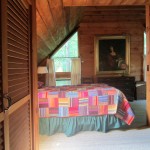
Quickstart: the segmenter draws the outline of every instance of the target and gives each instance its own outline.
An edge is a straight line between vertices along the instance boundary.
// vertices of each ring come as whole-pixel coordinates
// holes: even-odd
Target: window
[[[70,75],[71,71],[71,59],[73,58],[77,58],[78,56],[78,34],[77,32],[60,48],[52,57],[52,59],[54,59],[55,70],[56,74],[56,86],[67,85],[71,85],[71,79]]]

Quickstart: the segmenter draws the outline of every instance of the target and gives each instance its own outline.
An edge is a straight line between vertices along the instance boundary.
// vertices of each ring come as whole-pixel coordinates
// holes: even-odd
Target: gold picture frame
[[[94,41],[94,51],[95,69],[95,75],[106,75],[110,76],[115,75],[122,75],[126,73],[126,75],[128,74],[129,76],[130,72],[130,36],[128,35],[117,35],[115,36],[95,36]]]

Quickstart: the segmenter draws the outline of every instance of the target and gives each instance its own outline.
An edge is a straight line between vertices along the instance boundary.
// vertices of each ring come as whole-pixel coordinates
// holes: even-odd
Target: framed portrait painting
[[[123,36],[119,36],[119,35],[117,36],[95,36],[94,42],[95,42],[94,50],[95,60],[95,71],[96,75],[105,75],[103,74],[109,75],[113,75],[113,74],[117,75],[122,74],[126,71],[127,74],[129,74],[130,68],[130,37],[127,35]]]

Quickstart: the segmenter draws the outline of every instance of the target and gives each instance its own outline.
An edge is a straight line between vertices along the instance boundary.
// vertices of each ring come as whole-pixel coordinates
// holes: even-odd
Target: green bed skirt
[[[66,134],[66,136],[71,136],[81,131],[94,131],[107,132],[112,129],[119,128],[124,125],[125,125],[125,123],[113,115],[104,115],[102,116],[89,116],[77,117],[59,118],[40,118],[39,121],[39,131],[41,135],[52,135],[59,132],[62,132]]]

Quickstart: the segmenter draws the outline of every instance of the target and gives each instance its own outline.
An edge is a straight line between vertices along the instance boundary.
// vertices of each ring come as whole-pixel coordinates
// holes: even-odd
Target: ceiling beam
[[[133,5],[144,5],[150,1],[148,0],[63,0],[63,5],[66,6],[118,6]]]

